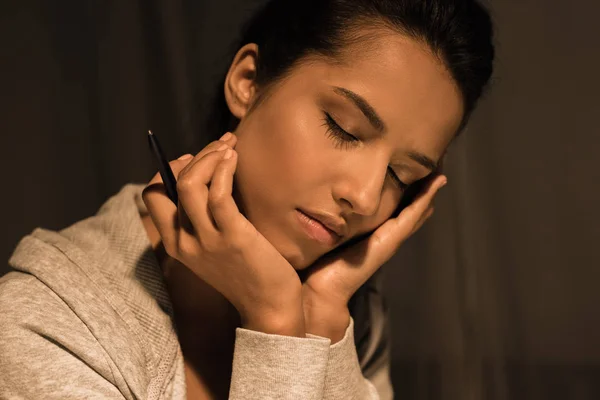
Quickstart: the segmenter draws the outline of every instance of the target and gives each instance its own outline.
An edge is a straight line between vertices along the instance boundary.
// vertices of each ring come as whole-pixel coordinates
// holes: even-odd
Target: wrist
[[[305,325],[303,309],[300,295],[296,296],[290,296],[280,301],[275,305],[271,304],[267,305],[248,304],[238,309],[240,315],[242,327],[248,329],[271,334],[275,334],[288,336],[305,337]]]
[[[347,329],[350,322],[350,314],[347,307],[326,310],[322,309],[305,309],[305,319],[306,333],[328,338],[331,340],[331,344],[335,344],[344,338]]]
[[[241,323],[243,328],[269,334],[274,334],[286,336],[306,337],[305,325],[303,316],[297,312],[291,310],[287,312],[273,313],[257,313],[257,314],[241,316]]]

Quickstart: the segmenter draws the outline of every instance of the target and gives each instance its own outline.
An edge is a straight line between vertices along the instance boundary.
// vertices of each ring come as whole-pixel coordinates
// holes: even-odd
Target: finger
[[[240,213],[238,208],[232,196],[233,179],[237,165],[237,153],[233,150],[228,150],[221,161],[217,166],[211,184],[208,197],[208,203],[210,211],[216,223],[218,228],[222,231],[233,225],[233,221],[237,219]]]
[[[185,172],[206,155],[212,152],[218,151],[222,151],[230,147],[233,148],[237,143],[237,137],[230,132],[229,131],[218,140],[212,142],[202,149],[194,158],[186,168],[181,172]]]
[[[208,203],[209,184],[212,180],[217,166],[222,159],[224,151],[216,151],[207,154],[201,159],[192,164],[189,169],[181,174],[178,183],[178,187],[179,201],[194,229],[199,236],[207,235],[216,233],[217,227],[214,221],[209,208]]]
[[[193,155],[189,154],[185,154],[175,160],[170,161],[169,164],[174,176],[177,177],[182,169],[192,161]],[[146,187],[153,186],[152,192],[159,186],[163,186],[164,189],[164,184],[161,176],[159,172],[152,176]]]
[[[218,140],[212,142],[204,148],[204,149],[194,156],[190,154],[185,154],[169,163],[175,177],[178,177],[185,167],[202,158],[207,154],[211,152],[222,150],[228,146],[233,147],[234,147],[237,142],[237,137],[230,132],[228,132]],[[157,183],[163,183],[160,174],[156,173],[149,182],[147,186],[153,185]],[[153,192],[156,188],[154,186],[152,190]],[[224,146],[224,144],[228,145]]]
[[[447,182],[447,177],[441,175],[431,181],[423,191],[416,197],[414,201],[401,212],[396,219],[399,224],[403,225],[403,230],[407,233],[411,232],[431,205],[436,194]]]
[[[190,168],[196,163],[203,159],[210,154],[214,153],[220,153],[231,147],[223,139],[223,138],[227,139],[226,135],[220,139],[213,142],[208,145],[191,160],[178,175],[178,179],[188,173]],[[193,236],[196,230],[180,200],[179,204],[182,205],[178,209],[178,219],[179,227],[189,235],[186,236]],[[216,228],[215,223],[209,217],[209,223],[208,225],[213,227],[213,232]],[[231,136],[229,136],[229,143],[235,144],[235,139],[231,140]],[[181,240],[184,232],[180,232],[180,242]],[[206,190],[201,187],[197,190]],[[212,157],[218,157],[218,155],[216,154]]]
[[[411,205],[403,210],[398,217],[386,221],[369,236],[357,244],[343,250],[342,254],[337,256],[336,263],[327,266],[331,273],[343,275],[353,288],[356,289],[366,282],[379,268],[393,256],[400,246],[412,233],[415,227],[419,228],[434,212],[431,203],[436,192],[446,181],[445,176],[433,180],[428,186],[415,200]],[[327,256],[323,265],[327,265]]]
[[[142,198],[144,202],[152,220],[163,240],[166,249],[176,245],[177,219],[177,207],[168,196],[160,173],[156,173],[149,182],[142,192]],[[169,165],[175,176],[188,164],[193,157],[190,155],[184,155],[178,159],[170,162]]]
[[[388,260],[404,242],[409,237],[424,224],[424,223],[433,213],[434,209],[433,204],[433,200],[436,194],[447,182],[447,178],[442,175],[432,180],[422,192],[417,197],[414,202],[403,210],[397,218],[386,221],[373,235],[373,247],[379,250],[374,251],[376,263],[382,263]]]
[[[434,208],[432,205],[424,214],[422,218],[420,219],[411,233],[411,235],[418,231],[424,224],[434,213]]]
[[[152,218],[160,218],[160,221],[153,221],[160,224],[160,228],[166,232],[167,228],[172,231],[176,229],[177,225],[172,223],[167,225],[172,225],[170,228],[164,224],[164,218],[170,213],[176,212],[177,208],[170,199],[171,203],[168,207],[165,198],[168,198],[161,174],[157,172],[151,179],[143,191],[142,196],[150,213]],[[172,171],[177,180],[182,172],[190,165],[194,158],[192,154],[186,154],[168,163]],[[207,150],[200,153],[206,154],[211,151],[215,151],[219,142],[215,141],[204,149]],[[221,145],[227,146],[225,143]]]
[[[361,260],[365,268],[360,268],[356,269],[356,276],[361,281],[368,278],[384,263],[391,258],[405,240],[414,232],[416,228],[420,227],[431,214],[433,212],[433,208],[431,204],[436,192],[443,186],[447,180],[443,175],[433,180],[415,200],[412,204],[403,210],[398,217],[387,221],[372,233],[362,248],[358,247],[355,251],[349,250],[347,260]]]
[[[179,228],[186,226],[186,220],[190,219],[185,214],[184,210],[180,213],[177,212],[178,207],[172,202],[168,196],[160,173],[156,173],[151,179],[142,192],[142,197],[153,222],[160,234],[166,248],[176,248],[177,244]],[[202,159],[206,155],[217,150],[224,145],[235,146],[238,138],[229,131],[217,141],[212,142],[194,157],[190,154],[185,154],[178,159],[170,162],[169,165],[176,179],[195,161]]]

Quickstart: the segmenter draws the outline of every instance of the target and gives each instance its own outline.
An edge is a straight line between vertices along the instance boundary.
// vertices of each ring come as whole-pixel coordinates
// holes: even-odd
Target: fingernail
[[[223,159],[226,159],[224,160],[231,158],[233,154],[233,150],[232,149],[228,149],[225,153],[223,157]]]
[[[443,180],[440,186],[440,189],[446,185],[447,183],[447,179],[446,179],[444,180]]]
[[[217,149],[217,151],[221,151],[224,150],[229,147],[227,144],[224,144],[220,145]]]
[[[222,141],[229,140],[231,138],[232,134],[231,132],[228,132],[224,134],[219,140],[224,140]]]
[[[185,160],[189,159],[193,157],[191,154],[185,154],[178,158],[178,160]]]

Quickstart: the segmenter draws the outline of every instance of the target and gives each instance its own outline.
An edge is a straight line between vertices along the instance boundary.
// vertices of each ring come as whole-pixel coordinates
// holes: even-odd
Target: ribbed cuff
[[[354,321],[351,317],[343,339],[329,347],[329,356],[326,375],[323,400],[353,400],[378,399],[379,397],[375,388],[362,374],[354,341]]]
[[[229,400],[235,400],[242,399],[246,400],[255,399],[310,399],[321,400],[323,396],[323,391],[331,341],[327,338],[311,337],[302,338],[264,333],[237,327]]]

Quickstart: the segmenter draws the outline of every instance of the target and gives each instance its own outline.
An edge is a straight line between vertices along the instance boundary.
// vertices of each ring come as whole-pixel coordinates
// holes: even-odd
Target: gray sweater
[[[139,215],[147,211],[141,199],[142,184],[128,184],[106,202],[95,215],[58,232],[38,228],[20,241],[8,263],[14,269],[0,279],[0,399],[186,399],[186,388],[183,358],[172,320],[172,308],[162,275]],[[302,338],[275,335],[237,328],[229,399],[392,399],[392,389],[389,379],[389,348],[374,353],[377,343],[368,344],[371,355],[368,369],[359,363],[354,338],[354,321],[351,317],[344,339],[332,345],[329,339],[312,335]]]

